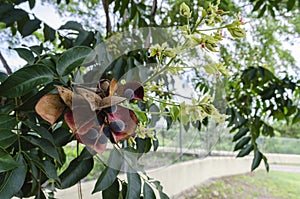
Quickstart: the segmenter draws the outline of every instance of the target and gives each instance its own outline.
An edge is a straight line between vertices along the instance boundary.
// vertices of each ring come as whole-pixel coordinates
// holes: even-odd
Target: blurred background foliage
[[[67,54],[75,64],[82,61],[76,52],[85,48],[81,58],[103,41],[108,40],[119,32],[134,32],[137,28],[150,27],[164,27],[181,26],[186,23],[186,19],[178,14],[181,3],[185,2],[190,7],[193,14],[190,20],[190,26],[195,25],[202,7],[207,8],[212,1],[196,0],[192,1],[172,0],[161,1],[109,0],[78,1],[74,0],[49,0],[41,2],[33,0],[2,0],[0,4],[0,40],[2,44],[0,57],[3,68],[0,74],[0,109],[0,198],[8,198],[12,196],[45,198],[44,189],[51,190],[48,194],[51,199],[55,188],[66,188],[75,184],[96,169],[107,171],[103,164],[96,166],[93,155],[78,146],[75,155],[65,146],[75,139],[61,117],[58,124],[51,127],[35,113],[34,106],[43,95],[53,91],[55,84],[66,86],[73,80],[75,73],[66,71],[77,67],[57,69],[67,65],[58,60]],[[247,34],[246,39],[236,40],[230,39],[229,33],[221,32],[227,40],[220,47],[218,55],[211,57],[209,53],[204,53],[196,63],[188,63],[189,55],[181,59],[183,65],[206,65],[218,60],[228,66],[231,77],[208,77],[203,69],[191,69],[188,74],[179,72],[186,84],[194,87],[198,95],[211,94],[214,99],[214,104],[220,112],[229,115],[227,123],[235,145],[230,148],[237,151],[240,158],[254,150],[253,171],[263,159],[268,169],[267,158],[263,153],[272,151],[264,149],[269,144],[261,145],[260,137],[280,137],[299,138],[300,109],[299,104],[299,60],[297,53],[300,41],[299,11],[300,1],[292,0],[245,0],[237,1],[223,0],[218,8],[230,12],[224,19],[227,23],[240,11],[243,22],[247,23],[245,27]],[[148,49],[152,44],[146,42],[144,48],[124,53],[108,66],[103,77],[120,79],[125,73],[140,65],[149,65],[157,63],[154,58],[149,58]],[[214,137],[213,141],[206,140],[207,146],[201,146],[210,152],[212,144],[218,142],[220,135],[216,132],[218,125],[207,119],[202,121],[190,122],[184,125],[184,129],[188,131],[202,130],[202,137]],[[48,22],[37,17],[33,11],[38,4],[52,7],[65,23],[59,27],[51,27]],[[175,82],[171,75],[163,75],[158,78],[171,84],[164,87],[164,93],[156,91],[155,95],[162,100],[171,98],[172,86]],[[115,190],[121,187],[124,191],[128,185],[118,179],[112,178],[94,190]],[[143,111],[155,109],[175,115],[179,110],[166,108],[164,104],[138,103],[139,108]],[[19,71],[20,65],[13,66],[6,58],[13,49],[26,63]],[[154,181],[152,187],[147,186],[148,180],[142,189],[149,194],[148,198],[153,198],[152,188],[158,189],[161,198],[167,198],[158,182]],[[145,115],[138,115],[153,126],[160,119],[153,115]],[[178,123],[179,117],[164,117],[168,129]],[[118,197],[130,197],[133,192],[119,191]],[[140,149],[146,153],[149,147],[141,140]],[[140,193],[141,182],[140,187],[129,189]],[[176,39],[166,38],[169,43],[176,42]],[[141,178],[136,176],[131,176],[132,180]],[[29,81],[34,77],[39,77],[34,81]],[[164,139],[167,141],[168,135],[168,130]],[[66,76],[57,71],[66,72]],[[211,131],[209,125],[214,125]],[[189,136],[183,137],[188,140]],[[114,177],[119,173],[115,172]]]

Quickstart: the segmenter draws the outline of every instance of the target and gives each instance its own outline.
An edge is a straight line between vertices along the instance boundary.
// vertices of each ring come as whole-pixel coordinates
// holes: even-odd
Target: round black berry
[[[112,131],[117,132],[121,132],[125,129],[125,125],[123,121],[118,119],[115,120],[110,123],[110,128],[111,126]]]
[[[104,135],[109,138],[112,137],[112,133],[110,127],[108,126],[104,126],[103,131]]]
[[[98,141],[100,144],[106,144],[107,142],[107,137],[106,136],[102,134],[99,138]]]
[[[117,111],[117,107],[118,106],[114,105],[113,106],[103,109],[106,113],[112,114],[116,112]]]
[[[103,131],[104,134],[112,143],[116,143],[112,134],[111,130],[109,126],[104,126]]]
[[[97,138],[98,134],[98,132],[95,128],[91,128],[86,134],[85,136],[90,139],[92,139],[92,140]]]
[[[125,97],[130,100],[133,99],[134,95],[134,91],[131,89],[129,88],[125,90],[124,93],[124,97]]]
[[[97,119],[100,126],[104,123],[104,117],[101,113],[97,113]]]

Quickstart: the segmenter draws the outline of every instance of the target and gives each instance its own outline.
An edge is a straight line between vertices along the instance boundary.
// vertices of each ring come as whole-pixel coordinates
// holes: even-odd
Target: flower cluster
[[[64,118],[69,127],[76,136],[77,140],[95,150],[96,152],[101,153],[105,150],[108,138],[113,143],[118,143],[118,142],[129,138],[135,131],[137,127],[138,121],[137,117],[134,112],[120,105],[120,103],[126,100],[143,100],[144,94],[144,89],[140,83],[136,82],[131,82],[118,86],[115,80],[110,81],[105,79],[106,80],[100,80],[96,88],[88,89],[80,87],[75,87],[72,91],[66,88],[59,86],[55,86],[59,94],[49,94],[42,97],[36,106],[37,113],[44,119],[52,124],[54,123],[63,112],[64,108]],[[47,112],[42,110],[51,110]],[[53,98],[57,99],[53,102]],[[57,107],[65,107],[61,108],[57,109]]]

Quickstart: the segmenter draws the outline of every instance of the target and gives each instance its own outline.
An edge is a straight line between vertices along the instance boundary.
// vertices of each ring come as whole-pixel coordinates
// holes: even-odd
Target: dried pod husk
[[[57,90],[59,94],[59,95],[66,105],[70,108],[72,107],[73,93],[72,91],[66,88],[61,86],[55,85],[55,87]]]
[[[100,96],[102,98],[109,96],[109,93],[110,81],[106,79],[103,79],[99,80],[99,81],[97,85],[97,89],[96,94]]]
[[[102,110],[102,109],[114,106],[125,101],[127,99],[123,97],[113,96],[108,96],[110,97],[106,97],[101,100],[98,105],[98,110]]]
[[[38,102],[35,107],[36,112],[45,120],[49,122],[52,126],[53,125],[63,112],[66,106],[61,100],[59,95],[57,94],[46,94],[48,95],[44,95]]]
[[[81,95],[90,105],[91,110],[93,110],[94,111],[99,109],[99,104],[101,103],[102,99],[101,97],[94,92],[91,91],[87,89],[81,88],[75,88],[75,90],[76,94]]]
[[[134,112],[126,108],[119,106],[117,106],[117,109],[115,113],[113,114],[108,114],[108,119],[110,124],[115,121],[122,121],[124,126],[125,127],[120,128],[122,131],[119,132],[115,131],[111,128],[112,132],[115,142],[118,142],[129,138],[135,131],[137,127],[138,121],[137,117]]]

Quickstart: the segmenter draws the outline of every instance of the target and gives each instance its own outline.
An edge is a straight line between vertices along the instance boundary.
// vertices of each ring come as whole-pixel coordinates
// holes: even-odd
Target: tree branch
[[[157,9],[157,0],[153,0],[153,2],[151,12],[151,20],[150,24],[153,25],[155,25],[155,17]],[[150,47],[150,39],[151,35],[151,31],[149,28],[149,32],[145,40],[144,44],[144,48],[146,48],[146,49]]]
[[[105,12],[106,18],[106,33],[107,37],[108,35],[111,31],[111,23],[109,13],[109,4],[108,0],[102,0],[103,7]]]
[[[6,70],[8,75],[12,74],[12,70],[11,69],[7,63],[7,62],[3,56],[1,52],[0,53],[0,59],[3,65]]]
[[[154,24],[155,22],[155,17],[157,9],[157,0],[153,0],[152,8],[151,12],[151,16],[153,21]]]

